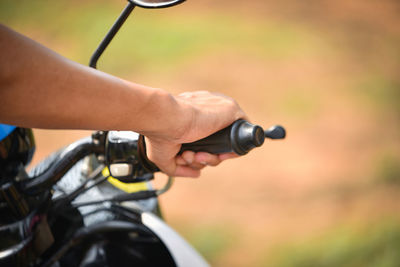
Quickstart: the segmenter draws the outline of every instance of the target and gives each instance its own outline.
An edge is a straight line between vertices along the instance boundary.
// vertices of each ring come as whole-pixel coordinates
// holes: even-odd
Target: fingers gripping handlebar
[[[177,154],[181,154],[185,151],[204,152],[215,154],[234,152],[239,155],[244,155],[254,148],[259,147],[264,143],[265,138],[276,139],[283,139],[287,135],[285,130],[282,126],[276,125],[264,131],[262,127],[250,123],[244,120],[238,120],[229,126],[209,136],[195,142],[182,144],[181,151]],[[146,156],[144,140],[143,135],[139,141],[140,154],[145,164],[146,168],[154,172],[159,170]]]
[[[207,137],[192,143],[183,144],[180,153],[188,150],[196,152],[202,151],[214,154],[219,154],[223,153],[234,152],[239,155],[244,155],[254,148],[259,147],[264,143],[265,137],[273,139],[280,139],[285,138],[286,133],[284,128],[280,126],[274,126],[265,131],[260,126],[252,124],[244,120],[237,120],[231,125]]]
[[[147,158],[143,135],[138,138],[138,135],[112,134],[100,131],[93,134],[92,138],[88,138],[80,140],[70,145],[61,152],[47,170],[40,174],[29,179],[24,179],[18,182],[18,186],[21,191],[31,196],[36,196],[48,191],[56,183],[81,159],[90,154],[100,155],[105,155],[105,162],[111,175],[116,178],[124,182],[137,182],[152,179],[154,173],[160,169]],[[251,150],[262,145],[266,137],[273,139],[280,139],[284,138],[286,134],[284,128],[280,126],[274,126],[265,131],[260,126],[252,124],[244,120],[238,120],[228,127],[221,130],[207,137],[192,143],[183,144],[179,153],[189,150],[196,152],[202,151],[214,154],[233,152],[239,155],[243,155],[247,153]],[[146,195],[135,195],[136,198],[144,198]]]
[[[153,177],[152,174],[160,169],[147,158],[143,135],[132,139],[119,137],[115,140],[111,137],[104,141],[106,133],[102,132],[96,132],[92,139],[83,139],[67,147],[58,157],[53,165],[46,171],[34,179],[30,179],[21,181],[21,190],[35,195],[45,191],[58,181],[75,163],[87,155],[92,154],[106,154],[106,163],[113,177],[120,179],[125,178],[129,181],[138,181],[147,180]],[[285,138],[286,133],[283,127],[279,126],[274,126],[265,131],[260,126],[252,124],[244,120],[238,120],[231,125],[207,137],[192,143],[183,144],[179,153],[182,153],[187,150],[197,152],[201,151],[216,154],[233,152],[239,155],[247,154],[251,150],[262,145],[266,137],[272,139],[280,139]],[[127,170],[124,176],[118,177],[122,172],[112,173],[113,169],[121,169],[123,167]]]

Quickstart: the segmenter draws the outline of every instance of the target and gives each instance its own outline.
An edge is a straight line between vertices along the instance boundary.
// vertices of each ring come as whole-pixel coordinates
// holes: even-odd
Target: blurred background
[[[190,0],[179,6],[162,10],[136,9],[99,62],[99,69],[137,83],[163,88],[174,94],[192,90],[220,91],[236,99],[252,120],[266,128],[273,124],[283,124],[289,133],[285,141],[267,141],[263,146],[244,157],[226,162],[217,168],[206,169],[200,179],[178,179],[172,190],[160,199],[167,222],[193,244],[213,266],[400,266],[400,15],[400,2],[395,0],[302,0],[256,0],[250,1],[228,0]],[[121,0],[35,0],[1,0],[0,5],[0,21],[76,62],[87,64],[92,53],[126,3]],[[37,149],[33,165],[56,149],[91,133],[87,131],[35,130]],[[157,175],[156,183],[165,182],[164,175]]]

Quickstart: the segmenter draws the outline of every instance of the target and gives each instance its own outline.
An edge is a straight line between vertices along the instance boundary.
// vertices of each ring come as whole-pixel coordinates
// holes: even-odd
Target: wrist
[[[179,143],[179,142],[190,127],[193,115],[191,115],[192,111],[187,105],[166,91],[158,88],[147,88],[147,99],[143,104],[140,112],[147,115],[142,117],[143,127],[139,132],[144,135],[153,138],[170,142]]]

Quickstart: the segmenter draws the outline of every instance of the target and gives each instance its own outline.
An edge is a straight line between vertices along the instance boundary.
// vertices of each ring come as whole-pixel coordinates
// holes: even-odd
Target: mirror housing
[[[136,6],[138,6],[144,8],[165,8],[180,4],[181,3],[185,1],[186,0],[128,0],[128,1]]]

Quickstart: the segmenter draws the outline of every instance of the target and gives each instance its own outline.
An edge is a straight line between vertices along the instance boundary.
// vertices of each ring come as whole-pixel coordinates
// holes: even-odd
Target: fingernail
[[[193,162],[193,158],[192,157],[189,157],[185,158],[185,160],[188,164],[192,164]]]

